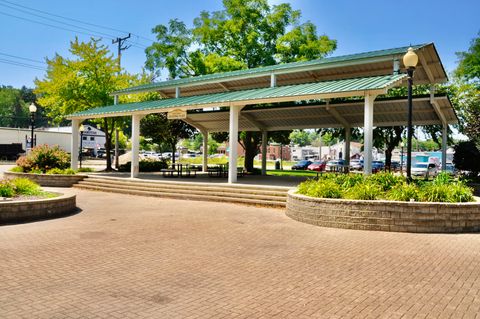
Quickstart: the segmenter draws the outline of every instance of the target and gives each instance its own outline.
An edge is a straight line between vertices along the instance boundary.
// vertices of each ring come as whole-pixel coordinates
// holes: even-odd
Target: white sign
[[[169,111],[167,114],[167,118],[172,120],[177,119],[186,119],[187,117],[187,113],[185,110],[175,109],[176,110]]]

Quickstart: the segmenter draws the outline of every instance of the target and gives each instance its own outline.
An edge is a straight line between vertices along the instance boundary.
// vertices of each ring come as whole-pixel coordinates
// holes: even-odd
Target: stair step
[[[237,191],[248,190],[287,192],[291,189],[291,187],[279,186],[254,185],[236,184],[234,185],[222,183],[214,184],[216,183],[200,182],[186,182],[150,180],[146,180],[130,179],[114,177],[108,177],[92,175],[89,175],[88,180],[115,182],[128,183],[138,184],[161,185],[167,185],[170,187],[187,187],[189,186],[213,188],[222,188],[233,189]]]
[[[79,182],[79,184],[90,185],[109,186],[113,186],[135,188],[140,188],[148,190],[154,189],[158,191],[169,191],[176,190],[186,192],[205,192],[230,193],[249,195],[254,195],[276,197],[287,197],[287,191],[280,192],[278,191],[269,191],[253,189],[246,190],[244,189],[239,189],[232,187],[207,187],[185,186],[178,185],[158,184],[143,183],[139,182],[135,183],[129,182],[107,181],[101,180],[94,180],[89,178]]]
[[[181,188],[177,188],[155,187],[153,188],[148,185],[132,185],[117,183],[109,183],[111,184],[91,182],[87,180],[76,184],[77,185],[93,187],[114,188],[116,189],[131,190],[165,193],[173,193],[186,195],[190,196],[191,195],[214,196],[219,197],[230,197],[247,198],[263,200],[269,200],[286,202],[286,193],[274,196],[273,195],[257,194],[253,192],[249,193],[240,193],[233,190],[229,190],[221,189],[212,191],[207,189]]]
[[[120,188],[109,186],[110,187],[92,185],[76,184],[73,187],[81,189],[102,191],[116,193],[157,197],[164,197],[178,199],[182,199],[206,201],[217,201],[237,203],[257,205],[281,207],[286,207],[286,202],[278,200],[258,199],[254,199],[238,197],[236,193],[235,196],[222,196],[190,194],[186,197],[185,194],[181,194],[169,192],[160,192],[141,190]]]

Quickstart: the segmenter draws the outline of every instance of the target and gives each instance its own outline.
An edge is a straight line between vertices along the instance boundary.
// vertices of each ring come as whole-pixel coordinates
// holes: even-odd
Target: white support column
[[[445,123],[442,127],[442,163],[441,167],[442,171],[445,171],[446,169],[447,151],[447,143],[448,129],[448,125],[446,124]]]
[[[180,87],[175,87],[175,98],[179,98],[181,95],[180,91]]]
[[[132,138],[131,142],[132,146],[131,172],[131,178],[135,178],[138,177],[139,173],[139,149],[140,127],[140,121],[143,116],[141,115],[132,115]]]
[[[77,119],[73,119],[71,125],[72,125],[71,146],[71,168],[75,170],[78,169],[79,147],[79,127],[81,123],[81,121]]]
[[[239,114],[243,106],[233,105],[230,106],[229,123],[229,162],[228,179],[228,183],[236,183],[237,179],[237,154],[238,130]]]
[[[276,87],[276,76],[273,72],[271,75],[271,87]]]
[[[376,95],[365,94],[364,117],[364,174],[369,176],[372,172],[372,160],[373,138],[373,120],[374,106],[374,102]]]
[[[119,133],[118,128],[115,128],[115,167],[118,171],[119,165]],[[118,103],[119,97],[120,96],[116,95],[114,97],[114,105],[117,105]]]
[[[262,131],[262,142],[261,149],[262,159],[261,166],[262,164],[261,171],[262,175],[266,176],[267,160],[267,148],[268,136],[268,132],[266,131]]]
[[[349,127],[345,127],[345,147],[344,152],[345,162],[347,166],[348,167],[349,167],[350,161],[350,150],[351,132],[351,128]]]
[[[203,172],[207,172],[208,166],[208,131],[202,130],[201,133],[203,137],[203,153],[202,170]]]

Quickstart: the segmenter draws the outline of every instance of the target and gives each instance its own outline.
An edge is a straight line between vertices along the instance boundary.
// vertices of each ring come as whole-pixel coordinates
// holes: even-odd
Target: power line
[[[54,28],[63,30],[75,33],[78,33],[95,37],[95,36],[99,36],[94,34],[80,31],[62,27],[34,20],[10,14],[0,11],[0,14],[7,16],[8,16],[23,20],[30,22],[39,24],[47,26]]]
[[[0,52],[0,56],[1,55],[17,59],[24,60],[31,62],[42,64],[47,64],[44,61],[36,60],[28,58],[18,56],[5,53]]]
[[[26,9],[31,11],[38,12],[39,12],[45,15],[48,15],[63,19],[72,21],[83,24],[88,25],[99,28],[123,33],[129,33],[126,31],[117,29],[92,23],[87,22],[72,18],[69,18],[64,16],[33,8],[14,3],[6,0],[0,0],[0,2],[8,3],[8,4]],[[150,42],[154,42],[154,40],[147,38],[137,34],[135,34],[131,33],[138,38],[140,38]]]
[[[2,63],[17,66],[33,69],[43,71],[45,71],[45,68],[42,68],[38,66],[25,63],[11,60],[5,59],[1,59],[0,57],[0,63]]]

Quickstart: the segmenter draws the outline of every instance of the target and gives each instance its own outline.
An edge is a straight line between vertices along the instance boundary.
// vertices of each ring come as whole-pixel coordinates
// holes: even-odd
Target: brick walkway
[[[408,234],[344,230],[315,227],[290,220],[279,210],[202,202],[147,198],[77,190],[79,206],[84,210],[76,215],[60,219],[27,224],[0,227],[0,318],[318,318],[475,318],[480,312],[480,234],[445,235]]]

